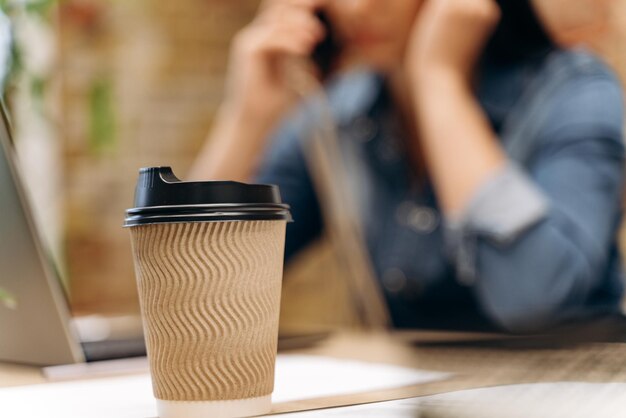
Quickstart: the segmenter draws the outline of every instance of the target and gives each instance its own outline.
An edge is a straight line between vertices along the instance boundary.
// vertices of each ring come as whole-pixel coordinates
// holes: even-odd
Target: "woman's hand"
[[[476,64],[489,38],[500,18],[500,12],[499,8],[494,0],[426,0],[415,24],[407,52],[407,71],[411,79],[424,77],[428,79],[433,75],[451,76],[466,81],[470,79]]]
[[[324,37],[324,28],[314,13],[326,0],[266,0],[262,5],[259,13],[253,22],[237,34],[232,45],[227,84],[225,105],[229,110],[244,113],[247,119],[262,119],[265,123],[274,122],[295,102],[296,96],[287,84],[283,72],[283,63],[288,56],[305,57],[311,54],[315,46]]]
[[[316,44],[324,37],[324,28],[313,12],[328,0],[265,0],[256,19],[237,35],[232,45],[225,100],[220,107],[208,140],[200,152],[188,175],[188,179],[197,180],[211,179],[247,181],[254,175],[265,149],[268,136],[288,108],[296,102],[297,96],[284,78],[284,61],[290,57],[305,57],[310,55]]]

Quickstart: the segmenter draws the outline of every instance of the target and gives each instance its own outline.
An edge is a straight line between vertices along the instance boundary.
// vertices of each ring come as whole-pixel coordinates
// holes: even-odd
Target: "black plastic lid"
[[[126,211],[125,227],[157,223],[253,220],[275,220],[292,221],[288,205],[282,204],[278,187],[273,185],[248,184],[230,181],[183,182],[176,177],[170,167],[151,167],[140,169],[135,194],[135,207]]]

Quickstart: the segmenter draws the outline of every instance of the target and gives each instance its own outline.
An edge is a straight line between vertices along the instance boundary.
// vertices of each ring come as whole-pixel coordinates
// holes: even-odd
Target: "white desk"
[[[597,388],[611,388],[615,384],[626,384],[626,344],[593,344],[563,348],[521,350],[484,348],[456,346],[440,346],[405,344],[387,335],[338,334],[318,346],[299,351],[298,354],[323,355],[340,358],[393,364],[404,367],[455,373],[450,379],[406,386],[399,389],[372,388],[366,393],[348,394],[310,393],[311,399],[282,398],[283,403],[275,404],[274,412],[306,411],[332,406],[342,406],[402,399],[408,400],[358,406],[347,409],[336,409],[320,412],[321,416],[354,416],[356,410],[362,416],[366,414],[377,416],[408,416],[415,417],[417,400],[411,398],[467,389],[518,383],[577,381],[593,384]],[[42,383],[44,379],[38,369],[0,364],[0,386],[11,386]],[[28,386],[27,395],[31,402],[45,405],[42,396],[37,396],[36,386]],[[146,375],[134,376],[143,380],[144,399],[151,395]],[[301,417],[316,416],[316,412],[299,412]],[[150,417],[138,411],[136,415],[145,418]],[[277,396],[281,383],[277,381]],[[129,416],[116,414],[108,416]],[[125,413],[133,413],[129,408]],[[468,411],[472,408],[463,408]]]

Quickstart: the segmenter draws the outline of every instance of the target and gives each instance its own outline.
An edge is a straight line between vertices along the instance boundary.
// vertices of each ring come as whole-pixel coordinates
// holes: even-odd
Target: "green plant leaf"
[[[39,16],[43,18],[48,18],[51,10],[54,5],[61,2],[63,0],[0,0],[0,10],[9,13],[16,8],[20,8],[33,15]]]
[[[98,154],[112,150],[115,146],[116,126],[114,105],[113,102],[113,87],[110,79],[102,77],[95,80],[91,87],[89,97],[89,107],[90,111],[89,116],[89,142],[91,153]]]
[[[4,289],[0,288],[0,304],[1,304],[10,309],[16,309],[17,307],[17,302],[16,298],[6,291]]]
[[[57,1],[55,0],[31,0],[26,2],[26,8],[27,12],[38,15],[46,18],[49,14],[51,9]]]

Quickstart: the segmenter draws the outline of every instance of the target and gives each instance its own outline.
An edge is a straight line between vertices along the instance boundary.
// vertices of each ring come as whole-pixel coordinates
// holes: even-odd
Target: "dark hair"
[[[502,17],[486,49],[486,59],[508,62],[523,60],[543,55],[554,47],[553,43],[536,14],[530,0],[496,0],[502,11]]]

